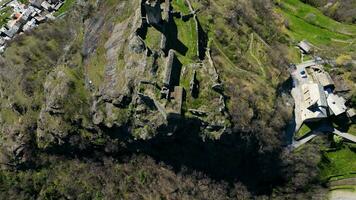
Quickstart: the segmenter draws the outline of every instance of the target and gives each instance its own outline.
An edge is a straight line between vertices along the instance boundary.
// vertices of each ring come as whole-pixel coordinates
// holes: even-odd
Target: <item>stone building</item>
[[[306,122],[319,120],[327,117],[328,115],[327,110],[327,106],[328,106],[325,94],[323,89],[320,85],[313,83],[309,83],[311,84],[305,84],[300,87],[302,87],[302,91],[301,114],[302,121]]]
[[[311,45],[306,41],[304,40],[302,41],[297,45],[304,54],[310,54],[312,50],[312,49]]]
[[[333,93],[335,88],[334,82],[328,73],[323,68],[323,63],[319,60],[313,60],[304,62],[296,66],[293,70],[292,75],[294,87],[292,90],[292,95],[295,101],[295,114],[297,127],[296,132],[302,124],[306,122],[310,122],[319,121],[327,118],[331,116],[335,116],[346,115],[350,117],[350,112],[346,106],[346,99]]]

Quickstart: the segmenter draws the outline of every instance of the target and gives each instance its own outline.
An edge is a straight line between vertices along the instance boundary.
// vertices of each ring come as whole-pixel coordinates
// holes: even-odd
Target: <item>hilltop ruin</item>
[[[213,62],[209,54],[209,51],[205,45],[205,39],[198,21],[197,13],[188,0],[183,2],[189,9],[191,13],[183,13],[178,10],[174,10],[174,6],[171,1],[143,0],[141,3],[141,24],[137,30],[135,37],[140,37],[145,44],[148,57],[147,74],[141,82],[138,93],[142,103],[152,104],[151,111],[158,113],[165,120],[166,128],[173,130],[170,121],[175,120],[174,127],[180,124],[176,122],[192,118],[197,119],[200,123],[202,130],[206,133],[208,137],[218,137],[227,130],[229,122],[229,116],[227,112],[222,86]],[[176,21],[182,21],[179,23],[190,23],[189,19],[194,21],[194,28],[198,36],[195,41],[189,41],[196,46],[197,51],[194,53],[196,57],[195,61],[188,63],[182,63],[181,58],[186,54],[189,49],[181,42],[179,37],[180,31],[176,24]],[[160,40],[155,43],[146,40],[148,34],[160,35]],[[147,126],[138,125],[135,129],[140,130],[147,129]],[[150,116],[144,116],[137,113],[139,117],[148,119]],[[216,91],[216,85],[219,85],[221,90]],[[200,103],[197,105],[191,105],[194,101]],[[205,85],[202,89],[199,84]]]

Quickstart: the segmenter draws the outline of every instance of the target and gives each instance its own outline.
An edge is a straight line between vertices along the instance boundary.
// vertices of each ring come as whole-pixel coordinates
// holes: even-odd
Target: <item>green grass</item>
[[[59,10],[55,13],[55,16],[58,16],[67,12],[75,2],[77,0],[65,0],[64,4],[63,4]]]
[[[350,126],[348,132],[349,133],[356,136],[356,124],[354,124]]]
[[[182,12],[184,14],[189,14],[190,12],[189,7],[185,4],[185,0],[173,0],[172,3],[173,6],[175,10]]]
[[[296,17],[303,19],[312,24],[319,27],[324,28],[333,32],[341,33],[342,34],[351,35],[351,36],[356,34],[356,26],[347,24],[344,24],[336,21],[326,16],[319,10],[313,7],[306,4],[302,3],[298,0],[284,0],[283,2],[285,7],[286,8],[284,9],[289,11],[289,13],[293,13]]]
[[[356,186],[354,185],[342,185],[340,186],[335,186],[331,187],[332,192],[334,190],[346,190],[355,191],[356,193]]]
[[[340,23],[324,15],[317,9],[311,6],[305,4],[298,0],[285,0],[279,2],[280,6],[275,10],[279,13],[288,21],[288,26],[285,32],[292,38],[297,41],[301,40],[306,39],[311,42],[311,43],[320,47],[329,47],[331,46],[337,48],[347,48],[348,51],[353,51],[353,42],[355,42],[356,34],[356,26],[347,24]]]
[[[191,60],[193,60],[198,57],[197,56],[197,46],[198,34],[195,27],[195,22],[193,18],[186,22],[180,19],[175,19],[175,23],[177,24],[178,30],[178,39],[188,48],[188,52],[186,53],[185,57],[182,57],[181,63],[186,64],[191,63]],[[190,12],[188,6],[186,5],[184,0],[173,0],[172,3],[174,10],[182,12],[182,14],[189,14]]]
[[[307,125],[303,124],[303,125],[300,129],[296,134],[295,137],[298,139],[304,136],[311,131],[311,127],[310,129]]]
[[[345,147],[341,149],[341,150],[329,152],[324,152],[324,156],[323,160],[320,164],[319,166],[321,171],[320,172],[320,176],[321,180],[326,181],[330,179],[332,180],[335,179],[346,178],[355,177],[356,175],[356,152],[350,148],[349,147]]]
[[[0,11],[0,27],[6,24],[8,21],[10,17],[13,12],[12,8],[10,7],[6,7],[1,10]]]
[[[153,27],[149,27],[148,30],[145,42],[148,47],[153,50],[157,50],[157,52],[160,48],[161,34],[161,33],[154,28]]]
[[[26,4],[29,4],[29,1],[27,0],[19,0],[20,3],[28,5]]]

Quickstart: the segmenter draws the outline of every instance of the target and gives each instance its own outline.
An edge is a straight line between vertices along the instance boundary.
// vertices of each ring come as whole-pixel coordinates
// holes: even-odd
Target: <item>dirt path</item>
[[[249,48],[249,52],[252,57],[257,63],[259,67],[264,78],[266,78],[266,73],[264,67],[261,62],[253,52],[254,46],[253,48],[254,37],[254,33],[251,33],[250,43]]]
[[[213,42],[215,46],[220,53],[226,60],[231,66],[232,67],[240,71],[241,72],[249,74],[250,74],[252,73],[235,65],[230,59],[223,51],[217,43],[217,41],[216,43],[213,39]]]
[[[356,200],[356,178],[347,178],[349,179],[345,179],[333,181],[330,182],[329,185],[330,188],[334,188],[334,190],[331,190],[329,195],[330,199],[331,200]],[[339,187],[341,189],[336,189]]]
[[[329,195],[330,199],[331,200],[356,200],[356,191],[342,190],[333,190],[335,191],[331,191],[330,196]]]

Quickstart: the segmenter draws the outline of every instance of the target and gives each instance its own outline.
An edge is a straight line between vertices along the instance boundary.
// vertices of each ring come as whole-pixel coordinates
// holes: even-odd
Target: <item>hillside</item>
[[[352,0],[334,0],[330,1],[324,0],[304,0],[302,1],[316,7],[322,11],[327,15],[333,18],[338,21],[350,23],[354,23],[355,25],[356,20],[355,16],[356,12],[356,2]]]
[[[17,36],[10,43],[0,58],[0,199],[203,199],[308,199],[316,196],[322,199],[327,195],[326,183],[331,180],[354,177],[356,156],[354,145],[344,142],[337,142],[331,137],[320,137],[296,151],[290,152],[285,148],[285,134],[288,125],[293,118],[293,100],[290,95],[291,83],[288,67],[289,63],[300,63],[300,52],[294,46],[301,40],[308,40],[316,49],[315,54],[334,62],[327,68],[350,107],[356,108],[355,64],[356,26],[349,23],[337,22],[318,9],[323,4],[310,6],[298,0],[269,1],[255,0],[189,0],[162,1],[159,8],[147,7],[139,0],[101,0],[75,1],[67,0],[63,7],[55,14],[58,18]],[[345,127],[350,133],[356,134],[355,124]],[[158,10],[162,15],[162,21],[155,23]],[[150,18],[149,8],[153,10]]]

